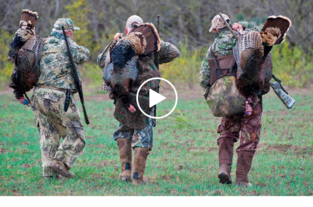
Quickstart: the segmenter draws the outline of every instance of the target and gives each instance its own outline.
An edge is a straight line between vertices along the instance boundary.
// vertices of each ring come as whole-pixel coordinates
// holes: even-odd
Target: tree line
[[[85,42],[92,42],[92,47],[97,47],[94,45],[103,43],[103,39],[108,38],[117,32],[123,32],[127,18],[131,15],[136,14],[140,15],[146,22],[152,22],[156,25],[157,15],[160,15],[160,37],[177,45],[180,43],[188,43],[189,48],[197,48],[201,46],[208,46],[214,38],[214,34],[209,32],[212,18],[219,12],[228,14],[233,22],[244,20],[253,21],[259,24],[263,24],[269,15],[283,15],[289,17],[293,23],[287,36],[287,40],[291,43],[291,46],[300,45],[308,52],[311,51],[311,46],[313,42],[313,5],[310,1],[300,0],[291,1],[283,0],[279,1],[263,0],[245,0],[231,1],[223,0],[219,1],[211,0],[165,0],[153,1],[131,0],[53,0],[49,1],[31,0],[2,0],[0,3],[0,26],[4,31],[8,31],[13,34],[17,30],[22,9],[27,9],[38,12],[40,17],[36,25],[36,30],[39,35],[45,37],[49,35],[56,19],[60,17],[68,17],[73,18],[74,22],[77,26],[82,27],[83,36],[79,34],[79,38],[88,38]]]

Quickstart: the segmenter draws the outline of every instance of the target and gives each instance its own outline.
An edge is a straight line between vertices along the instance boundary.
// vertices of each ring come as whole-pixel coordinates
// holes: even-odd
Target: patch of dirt
[[[107,166],[108,164],[107,160],[106,162],[105,160],[103,163],[104,166]]]
[[[183,169],[183,165],[179,165],[178,167],[178,171],[182,170]]]
[[[7,150],[3,148],[0,149],[0,154],[2,154],[8,151],[9,150]]]
[[[267,151],[279,153],[287,154],[291,153],[291,151],[295,154],[299,156],[308,154],[308,155],[312,156],[313,154],[313,147],[303,146],[297,146],[289,144],[270,145],[266,143],[262,143],[258,145],[258,147],[256,153],[259,153],[263,151]]]
[[[242,195],[249,196],[253,196],[261,194],[259,193],[258,193],[254,190],[251,192],[242,193]]]
[[[214,193],[214,195],[222,195],[222,191],[220,190],[215,190]]]
[[[99,174],[92,173],[90,174],[92,178],[99,178],[100,179],[104,177]]]
[[[26,164],[22,164],[21,167],[30,168],[31,166],[32,165]]]
[[[171,174],[169,175],[164,175],[163,174],[162,179],[167,180],[173,179],[175,177]]]
[[[216,151],[217,151],[217,147],[212,147],[208,149],[207,152]]]
[[[89,146],[88,144],[89,148],[101,148],[102,149],[107,148],[106,145],[94,145],[90,144]]]
[[[265,187],[266,187],[268,186],[264,183],[256,183],[256,186]]]
[[[21,196],[21,195],[20,191],[16,189],[12,189],[12,192],[14,196]]]
[[[29,142],[27,142],[23,141],[22,144],[27,145],[29,145]]]
[[[187,144],[196,142],[194,141],[196,140],[194,140],[190,139],[184,142]]]

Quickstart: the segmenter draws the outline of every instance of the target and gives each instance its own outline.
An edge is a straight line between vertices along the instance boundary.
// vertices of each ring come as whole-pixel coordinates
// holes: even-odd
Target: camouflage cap
[[[135,22],[139,24],[143,24],[143,22],[142,18],[136,15],[133,15],[129,17],[126,23],[126,27],[130,28],[131,26],[132,28],[132,24]]]
[[[212,19],[211,23],[211,27],[209,31],[210,32],[212,32],[213,29],[218,29],[226,27],[226,25],[219,15],[217,15]],[[227,16],[229,15],[223,14],[222,15],[225,20],[226,21],[231,19]]]
[[[55,22],[54,27],[54,29],[58,30],[62,30],[62,26],[63,26],[65,30],[80,30],[80,28],[79,27],[75,27],[73,21],[71,19],[67,18],[60,18]]]

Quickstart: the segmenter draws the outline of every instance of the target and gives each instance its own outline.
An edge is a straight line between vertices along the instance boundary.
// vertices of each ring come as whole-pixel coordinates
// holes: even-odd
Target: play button
[[[177,105],[178,99],[177,91],[176,90],[172,83],[165,79],[156,77],[157,78],[152,78],[147,80],[141,84],[137,91],[136,98],[136,102],[139,109],[144,115],[150,118],[157,119],[161,119],[166,117],[170,115],[175,109]],[[174,97],[175,95],[175,103],[173,104],[173,100],[169,100],[168,99],[168,98],[155,91],[151,89],[149,89],[149,108],[153,107],[160,103],[161,107],[161,111],[166,114],[162,116],[152,116],[151,114],[147,114],[142,108],[140,105],[139,98],[139,93],[142,88],[145,84],[149,84],[148,83],[153,80],[159,80],[162,84],[160,85],[164,85],[164,83],[170,86],[171,87],[167,87],[167,91],[168,93],[168,88],[173,88],[170,90],[172,95],[169,97]],[[169,102],[170,103],[166,103],[162,108],[162,104],[168,100]],[[168,107],[169,104],[173,105],[174,106],[172,107]],[[162,87],[160,88],[162,92],[164,92],[164,90],[162,91]],[[158,108],[157,106],[159,114],[159,105]],[[167,113],[165,112],[170,111]]]
[[[163,96],[153,90],[149,89],[149,106],[150,108],[166,99],[167,98]]]

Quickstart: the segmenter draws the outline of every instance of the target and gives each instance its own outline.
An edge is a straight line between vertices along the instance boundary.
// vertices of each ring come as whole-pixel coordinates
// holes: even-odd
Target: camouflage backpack
[[[216,57],[212,49],[214,45],[209,48],[210,53],[213,58],[208,59],[210,66],[210,86],[206,91],[204,96],[208,105],[212,111],[213,115],[217,117],[228,116],[244,112],[246,99],[243,95],[239,93],[236,84],[236,75],[237,69],[235,61],[233,54],[228,55],[215,58]]]

